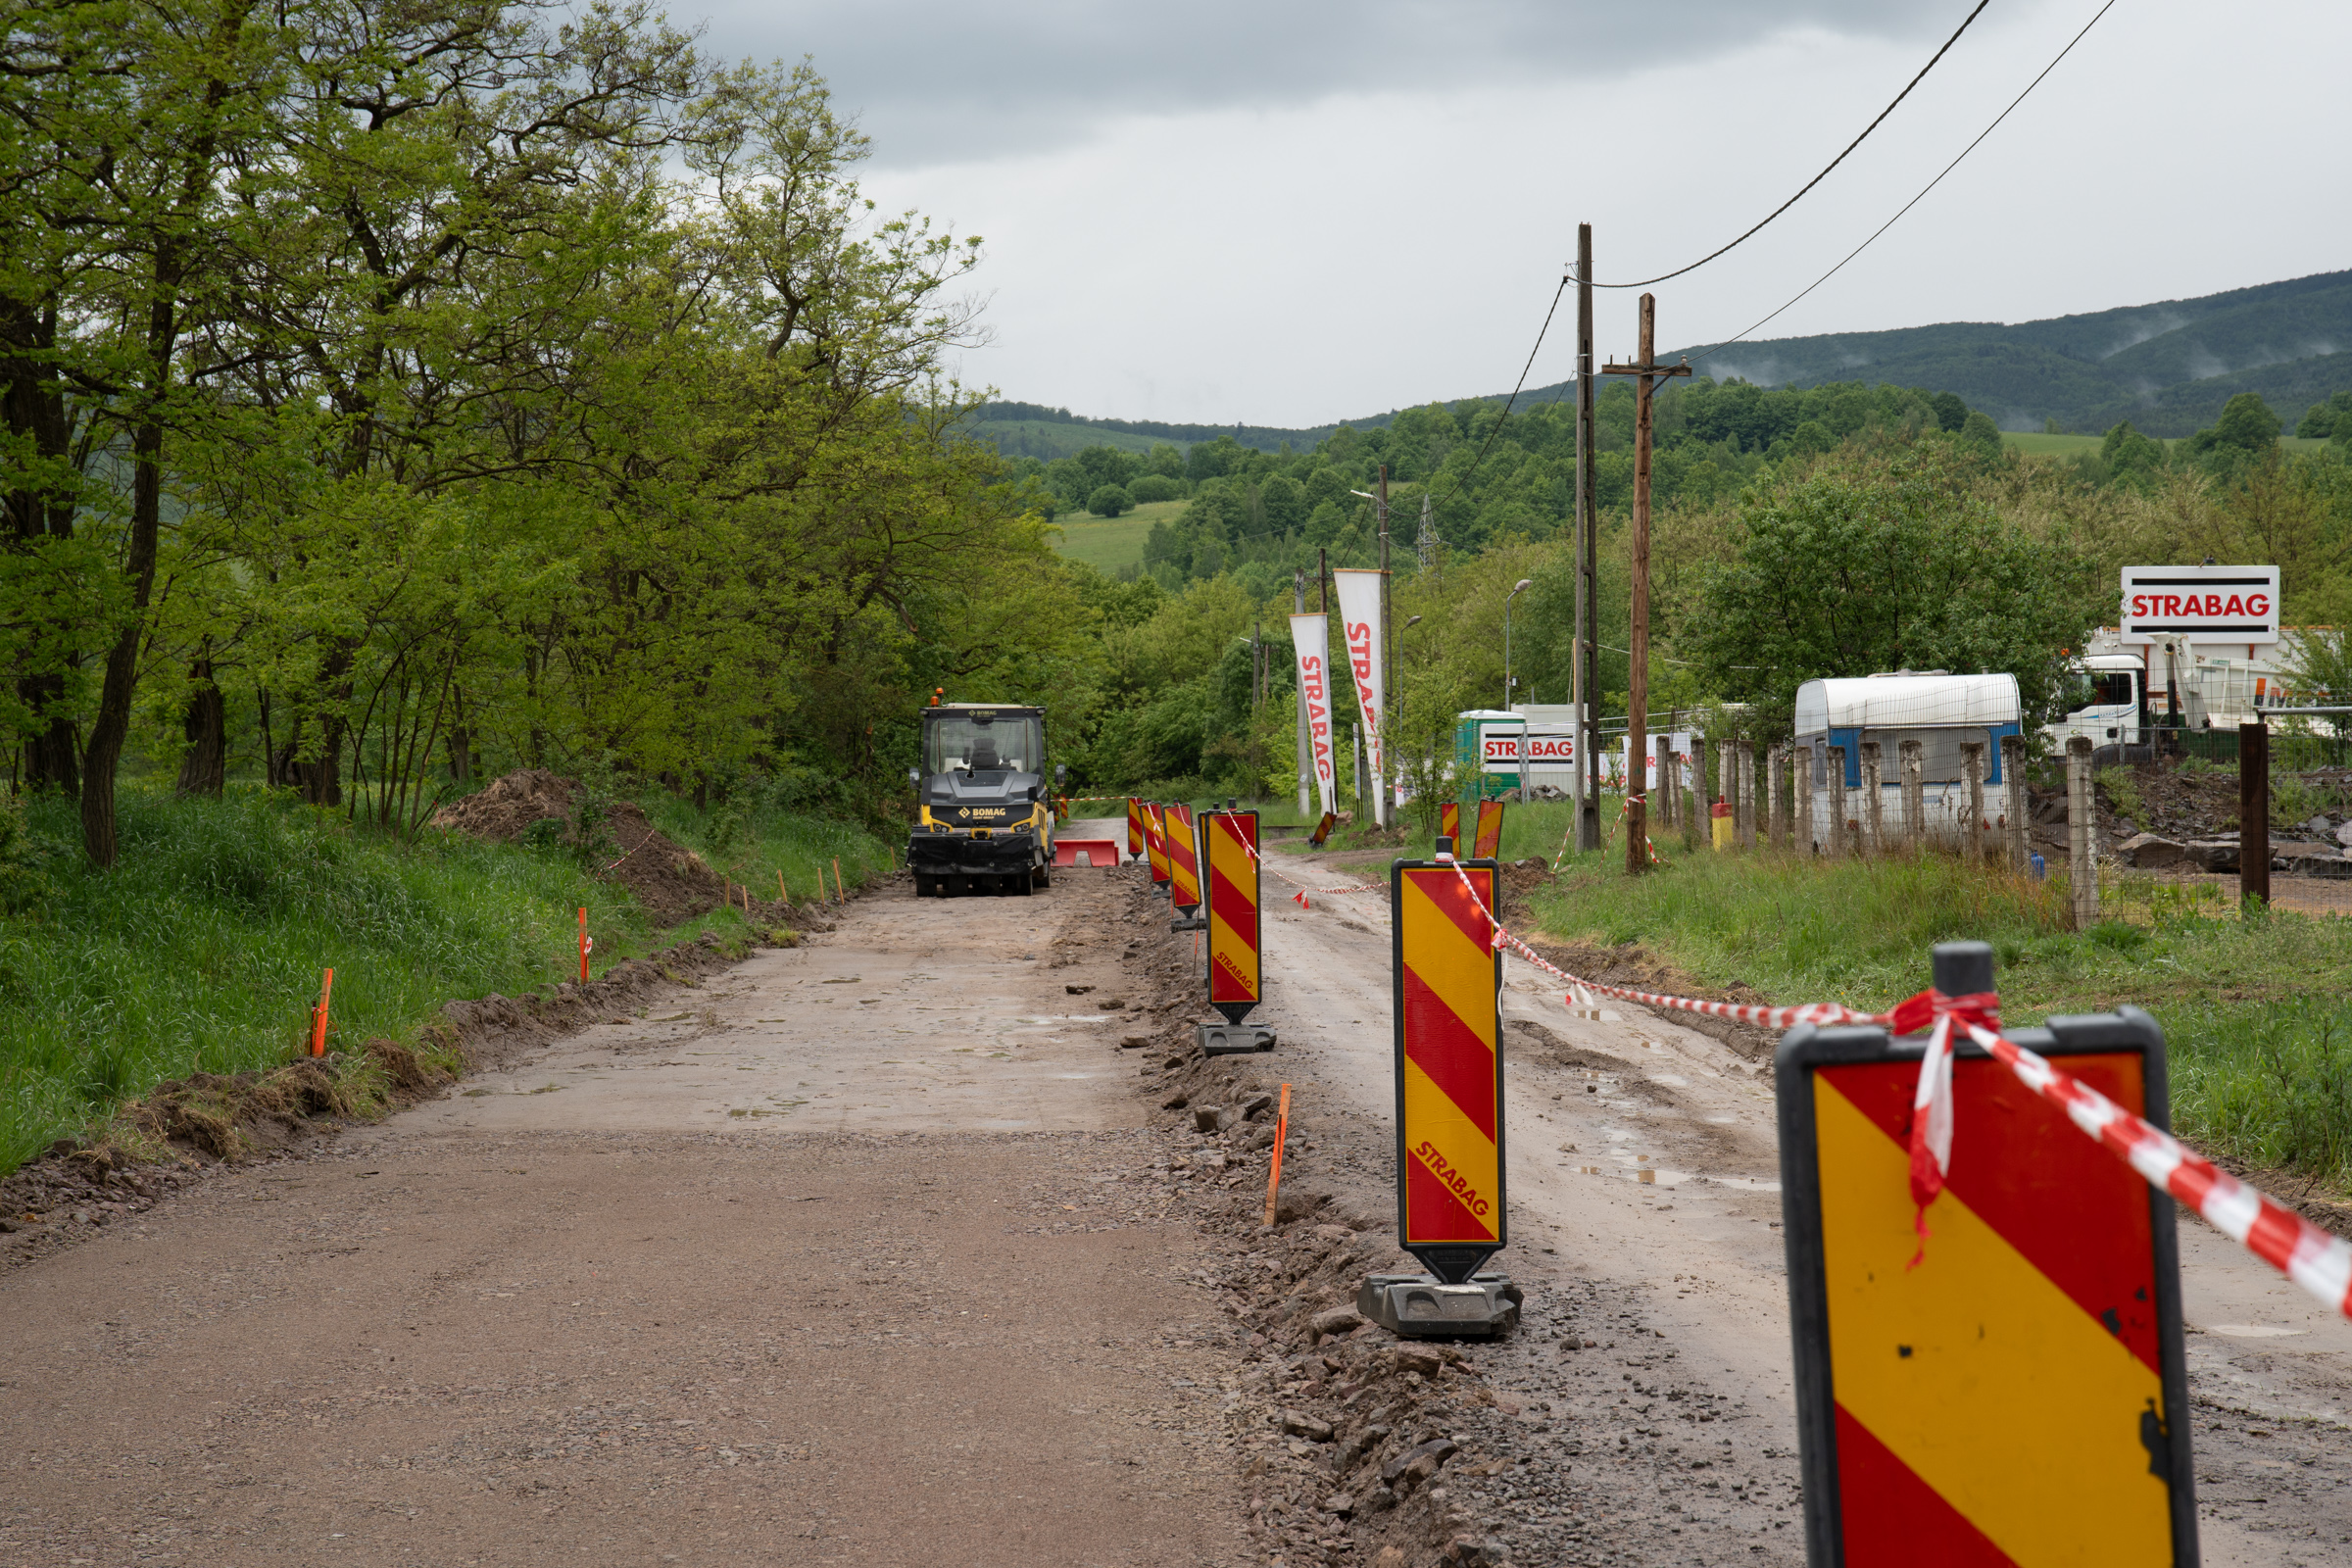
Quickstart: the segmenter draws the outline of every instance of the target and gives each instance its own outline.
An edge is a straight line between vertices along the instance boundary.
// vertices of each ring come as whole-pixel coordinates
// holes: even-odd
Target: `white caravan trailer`
[[[2001,752],[2002,737],[2021,734],[2022,708],[2015,676],[2007,673],[1968,675],[1896,673],[1814,680],[1800,685],[1794,702],[1793,730],[1801,766],[1810,759],[1813,803],[1812,843],[1827,846],[1835,809],[1846,820],[1866,823],[1867,805],[1862,799],[1862,744],[1875,741],[1881,748],[1882,819],[1889,841],[1902,831],[1900,743],[1912,739],[1922,743],[1927,832],[1932,839],[1960,840],[1968,803],[1962,748],[1968,741],[1985,744],[1984,817],[1994,827],[2002,825],[2006,782]],[[1829,773],[1830,749],[1843,748],[1843,777]]]

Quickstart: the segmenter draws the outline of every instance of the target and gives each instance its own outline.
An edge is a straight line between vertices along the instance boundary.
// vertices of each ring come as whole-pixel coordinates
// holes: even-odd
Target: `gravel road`
[[[1077,1006],[1065,986],[1092,981],[1116,1000],[1106,875],[1066,877],[1045,898],[919,902],[897,890],[856,904],[833,934],[760,956],[646,1016],[606,1024],[302,1159],[226,1172],[90,1242],[1,1278],[0,1560],[13,1564],[850,1563],[1187,1565],[1241,1560],[1241,1484],[1208,1391],[1231,1332],[1192,1274],[1204,1246],[1188,1222],[1102,1200],[1115,1175],[1149,1161],[1150,1136],[1116,1053],[1117,1011]]]
[[[1514,956],[1504,968],[1512,1245],[1499,1260],[1528,1292],[1525,1323],[1508,1343],[1409,1362],[1373,1329],[1299,1330],[1393,1256],[1389,941],[1383,898],[1267,886],[1263,952],[1276,1053],[1205,1068],[1187,1057],[1198,956],[1128,872],[1066,872],[1039,899],[914,900],[901,888],[857,903],[835,928],[468,1079],[449,1095],[294,1158],[220,1173],[72,1249],[0,1275],[0,1563],[383,1563],[1437,1564],[1801,1563],[1771,1079],[1761,1045],[1729,1044],[1633,1008],[1573,1012],[1549,980]],[[2196,1221],[2181,1227],[2205,1562],[2301,1566],[2352,1559],[2352,1330]],[[1266,1132],[1229,1107],[1280,1079],[1294,1094],[1286,1190],[1301,1194],[1299,1221],[1257,1232]],[[1432,1445],[1460,1455],[1416,1492],[1374,1482]],[[1318,857],[1273,856],[1284,874],[1318,888],[1359,880]]]

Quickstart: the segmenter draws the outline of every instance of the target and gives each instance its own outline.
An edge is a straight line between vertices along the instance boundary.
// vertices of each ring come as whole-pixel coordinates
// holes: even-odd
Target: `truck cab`
[[[2074,669],[2089,700],[2044,729],[2053,750],[2062,752],[2070,738],[2080,735],[2090,739],[2097,759],[2109,762],[2132,754],[2125,749],[2144,745],[2146,668],[2139,658],[2129,655],[2096,655],[2078,660]]]
[[[908,859],[919,897],[970,892],[1025,894],[1050,885],[1053,860],[1053,810],[1046,784],[1044,710],[1034,707],[968,704],[936,704],[921,710],[921,764],[911,775],[917,794],[917,817],[909,835]]]

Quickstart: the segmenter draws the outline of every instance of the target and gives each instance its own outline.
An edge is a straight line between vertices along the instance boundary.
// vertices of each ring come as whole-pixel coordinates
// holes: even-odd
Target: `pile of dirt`
[[[662,833],[632,802],[613,802],[604,811],[602,829],[613,846],[609,863],[600,852],[597,875],[625,885],[659,925],[672,925],[715,907],[728,898],[728,881],[695,855]],[[514,842],[542,821],[554,824],[548,831],[565,847],[578,848],[576,809],[581,786],[544,769],[525,769],[506,775],[476,794],[442,807],[429,820],[432,825],[498,842]]]

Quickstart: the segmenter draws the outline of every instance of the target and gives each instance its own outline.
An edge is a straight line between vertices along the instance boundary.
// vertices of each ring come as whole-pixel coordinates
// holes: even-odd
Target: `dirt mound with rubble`
[[[659,925],[672,925],[718,906],[727,897],[727,881],[693,853],[659,831],[636,804],[618,800],[605,808],[601,828],[612,848],[598,855],[597,875],[625,885]],[[556,842],[575,850],[579,847],[577,812],[581,786],[545,769],[526,769],[504,775],[480,792],[440,808],[429,820],[431,825],[497,842],[515,842],[540,822],[549,822]]]

